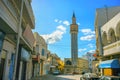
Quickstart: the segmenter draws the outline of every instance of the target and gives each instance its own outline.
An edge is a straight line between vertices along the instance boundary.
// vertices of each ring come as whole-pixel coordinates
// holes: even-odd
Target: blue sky
[[[106,6],[110,7],[113,6],[118,6],[120,5],[120,1],[118,0],[32,0],[32,6],[35,18],[35,28],[33,31],[33,32],[37,32],[42,36],[43,36],[45,40],[46,40],[48,44],[48,48],[52,53],[56,53],[57,55],[63,59],[69,57],[71,57],[70,34],[70,25],[72,22],[72,17],[73,11],[75,12],[76,20],[77,24],[79,25],[78,42],[78,56],[80,57],[86,53],[86,52],[90,52],[95,50],[96,49],[95,40],[95,36],[94,25],[96,8],[103,8]]]

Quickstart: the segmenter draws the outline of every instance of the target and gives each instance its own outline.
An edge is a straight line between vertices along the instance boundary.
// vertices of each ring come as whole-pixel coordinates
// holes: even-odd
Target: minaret
[[[78,52],[78,25],[76,23],[76,19],[74,11],[73,13],[72,20],[72,24],[70,26],[71,40],[71,54],[72,64],[73,66],[77,66]]]

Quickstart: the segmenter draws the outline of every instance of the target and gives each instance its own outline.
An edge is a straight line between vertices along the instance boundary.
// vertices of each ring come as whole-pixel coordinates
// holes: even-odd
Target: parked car
[[[59,75],[60,73],[60,71],[59,70],[55,70],[54,72],[53,70],[53,75]]]
[[[84,73],[80,79],[81,80],[99,80],[99,78],[96,74],[92,73],[85,73],[85,75]]]
[[[120,77],[118,76],[101,76],[100,80],[120,80]]]

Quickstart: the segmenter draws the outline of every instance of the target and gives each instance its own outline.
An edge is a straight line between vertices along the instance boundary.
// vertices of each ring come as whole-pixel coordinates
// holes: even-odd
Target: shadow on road
[[[35,77],[30,80],[77,80],[75,79],[65,78],[60,76],[54,75],[43,75],[45,76]]]

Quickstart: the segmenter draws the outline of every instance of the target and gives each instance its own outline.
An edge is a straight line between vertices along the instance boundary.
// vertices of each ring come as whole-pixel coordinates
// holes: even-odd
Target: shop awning
[[[40,62],[40,55],[32,55],[32,61],[36,62]]]
[[[99,65],[99,68],[120,68],[120,64],[118,59],[113,59],[111,60],[102,61]]]

